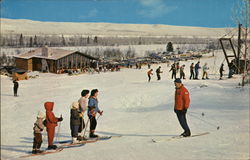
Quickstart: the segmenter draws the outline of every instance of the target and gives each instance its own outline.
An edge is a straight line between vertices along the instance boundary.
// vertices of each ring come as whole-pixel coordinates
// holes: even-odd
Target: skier
[[[148,77],[148,81],[149,83],[151,79],[151,75],[153,75],[152,71],[153,73],[153,69],[150,69],[147,73]]]
[[[16,79],[14,81],[13,79],[14,88],[13,86],[14,92],[14,96],[17,97],[17,92],[19,85]]]
[[[70,125],[72,140],[73,145],[74,143],[78,143],[80,141],[78,140],[77,139],[78,133],[80,125],[81,125],[81,121],[82,121],[80,117],[81,111],[79,109],[79,103],[77,102],[73,102],[70,108],[71,108],[70,115]]]
[[[201,68],[199,64],[201,63],[198,61],[195,66],[195,79],[198,80],[199,70]]]
[[[181,78],[185,79],[185,75],[184,71],[185,65],[182,65],[180,68],[180,79],[183,79]]]
[[[63,120],[62,116],[59,118],[55,117],[54,113],[53,112],[54,102],[46,102],[45,101],[44,106],[46,110],[46,124],[48,139],[48,147],[49,151],[51,149],[57,149],[57,146],[55,145],[53,145],[53,141],[55,133],[55,127],[57,126],[57,122],[59,122]]]
[[[148,64],[148,69],[152,68],[151,67],[151,64],[149,62]]]
[[[81,98],[78,100],[80,107],[81,114],[80,115],[80,122],[81,122],[78,132],[77,140],[86,140],[85,136],[84,138],[85,135],[82,136],[81,133],[84,128],[85,128],[84,115],[84,114],[88,107],[88,100],[89,94],[89,90],[82,90],[81,94]]]
[[[204,81],[205,78],[204,77],[206,76],[206,79],[210,79],[208,77],[208,73],[207,72],[209,69],[209,67],[207,67],[207,63],[205,63],[203,67],[203,74],[202,78]]]
[[[193,77],[194,80],[194,63],[192,63],[190,67],[190,81]]]
[[[219,71],[220,73],[220,80],[222,80],[223,73],[224,69],[223,70],[224,64],[222,63]]]
[[[232,76],[234,73],[235,69],[235,65],[234,65],[233,61],[231,61],[228,66],[229,67],[229,71],[228,78],[232,78]]]
[[[178,73],[180,68],[179,63],[178,61],[176,64],[176,73]]]
[[[190,102],[189,93],[187,89],[186,89],[182,83],[180,78],[178,78],[174,80],[176,88],[175,95],[175,105],[174,110],[176,114],[178,119],[181,126],[184,130],[184,132],[180,135],[184,137],[191,136],[191,133],[186,120],[186,114],[187,110],[189,107]]]
[[[100,110],[98,106],[98,101],[97,97],[99,92],[98,91],[97,89],[93,89],[91,92],[91,93],[88,103],[88,114],[90,122],[90,130],[89,137],[91,138],[95,138],[99,136],[95,134],[94,135],[97,123],[96,117],[96,113],[99,113],[101,116],[103,113],[104,112]]]
[[[177,68],[176,70],[176,64],[174,62],[171,66],[171,70],[170,68],[169,72],[172,71],[172,79],[175,78],[176,80],[176,72]]]
[[[41,132],[42,132],[45,126],[44,125],[45,114],[44,113],[39,111],[38,113],[36,123],[35,121],[33,129],[34,137],[32,154],[36,154],[44,152],[40,150],[40,149],[42,142],[42,136]]]
[[[161,79],[160,74],[160,73],[164,73],[160,70],[161,68],[161,67],[160,65],[156,71],[157,76],[157,80],[160,80]]]

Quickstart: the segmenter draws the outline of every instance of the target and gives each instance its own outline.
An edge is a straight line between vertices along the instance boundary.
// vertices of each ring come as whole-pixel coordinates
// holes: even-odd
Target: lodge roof
[[[98,58],[93,57],[89,55],[82,53],[78,51],[74,51],[61,49],[49,48],[45,46],[46,47],[39,48],[29,51],[29,52],[14,56],[14,57],[19,58],[25,59],[29,59],[34,57],[35,58],[41,58],[46,59],[57,60],[74,53],[78,53],[81,54],[86,57],[93,60],[98,60]],[[47,50],[48,53],[46,54],[45,55],[44,50]]]

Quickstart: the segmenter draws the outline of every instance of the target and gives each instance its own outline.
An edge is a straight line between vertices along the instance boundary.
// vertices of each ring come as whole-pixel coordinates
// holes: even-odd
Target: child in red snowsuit
[[[63,118],[61,117],[59,118],[55,117],[54,113],[52,112],[53,110],[54,102],[45,102],[44,104],[46,111],[46,124],[48,139],[48,149],[55,149],[58,147],[55,145],[53,145],[53,141],[55,133],[55,128],[57,125],[58,120],[59,122],[63,120]]]

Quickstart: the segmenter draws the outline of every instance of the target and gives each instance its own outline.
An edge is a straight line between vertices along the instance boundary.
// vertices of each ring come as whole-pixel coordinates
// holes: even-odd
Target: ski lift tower
[[[229,58],[234,58],[233,60],[236,66],[237,66],[236,69],[237,67],[236,73],[239,74],[240,72],[240,58],[241,42],[242,44],[241,39],[241,30],[242,24],[239,24],[238,42],[238,44],[237,48],[238,46],[237,55],[235,50],[231,39],[233,37],[229,38],[220,38],[219,41],[220,43],[228,65],[229,67]],[[224,41],[228,41],[232,49],[233,53],[233,55],[228,55],[226,51],[223,43]]]

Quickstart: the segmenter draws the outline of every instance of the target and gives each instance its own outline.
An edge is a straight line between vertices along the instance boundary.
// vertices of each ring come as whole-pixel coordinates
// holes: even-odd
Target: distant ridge
[[[229,28],[212,28],[198,27],[180,26],[176,26],[157,24],[129,24],[107,23],[86,23],[64,22],[45,22],[37,21],[22,19],[11,19],[1,18],[1,34],[15,34],[36,35],[53,34],[76,35],[90,35],[110,37],[121,36],[131,37],[140,36],[179,36],[188,37],[192,36],[207,37],[219,37],[224,35],[228,32]]]

